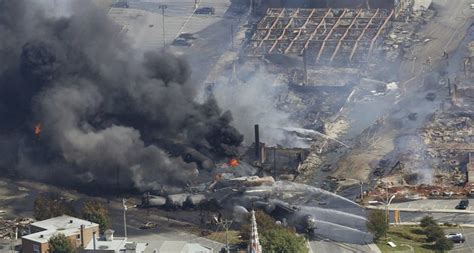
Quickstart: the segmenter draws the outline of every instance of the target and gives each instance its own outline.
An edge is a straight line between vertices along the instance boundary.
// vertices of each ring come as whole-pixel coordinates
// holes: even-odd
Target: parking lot
[[[455,229],[445,229],[445,233],[462,233],[464,236],[466,240],[464,243],[455,243],[454,248],[451,252],[467,253],[469,252],[470,253],[474,252],[474,228],[457,228]]]
[[[129,8],[111,8],[108,14],[115,22],[122,26],[122,32],[127,34],[136,48],[144,51],[160,49],[164,44],[169,45],[181,33],[196,33],[223,19],[226,12],[230,5],[230,1],[208,0],[198,1],[197,8],[206,7],[213,7],[215,11],[214,15],[202,14],[194,14],[196,7],[194,0],[175,0],[171,1],[129,1]]]

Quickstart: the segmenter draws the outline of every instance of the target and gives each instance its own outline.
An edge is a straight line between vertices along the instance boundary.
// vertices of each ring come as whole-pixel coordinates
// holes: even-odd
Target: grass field
[[[377,245],[383,253],[396,252],[413,252],[417,253],[434,252],[431,248],[431,244],[425,243],[426,237],[422,232],[422,229],[418,226],[391,226],[387,235],[389,239],[381,238]],[[398,247],[393,248],[386,244],[389,241],[394,242]]]

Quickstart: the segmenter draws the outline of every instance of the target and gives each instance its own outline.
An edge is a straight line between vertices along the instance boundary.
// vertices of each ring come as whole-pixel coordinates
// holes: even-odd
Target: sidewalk
[[[404,212],[421,212],[440,213],[447,213],[466,214],[474,214],[474,211],[465,210],[445,209],[434,209],[424,208],[420,209],[410,208],[397,208],[389,207],[388,210],[390,211],[394,211],[396,210]],[[365,206],[366,209],[373,210],[377,209],[381,210],[385,210],[385,206]]]

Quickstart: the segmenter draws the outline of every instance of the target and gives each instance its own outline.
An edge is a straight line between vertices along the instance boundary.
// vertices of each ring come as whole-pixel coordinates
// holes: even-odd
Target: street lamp
[[[386,220],[387,228],[389,225],[389,213],[388,208],[393,199],[397,196],[396,195],[392,195],[388,200],[388,187],[387,190],[387,199],[385,205],[386,203],[385,208],[385,212]],[[387,237],[387,231],[385,231],[385,237]]]
[[[166,10],[168,6],[164,4],[163,5],[159,5],[159,9],[163,10],[162,11],[162,24],[163,40],[163,47],[167,46],[166,45],[165,30],[165,8]]]
[[[123,207],[123,213],[124,229],[124,233],[126,239],[127,237],[127,231],[126,216],[127,207],[126,204],[126,199],[124,198],[122,199]]]

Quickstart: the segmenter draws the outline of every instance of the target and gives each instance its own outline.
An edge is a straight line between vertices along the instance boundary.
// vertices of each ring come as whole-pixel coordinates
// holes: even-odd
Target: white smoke
[[[276,75],[268,73],[265,69],[261,69],[245,76],[246,80],[232,83],[225,77],[220,78],[213,89],[214,94],[219,106],[225,110],[231,111],[234,119],[232,125],[245,135],[244,143],[251,144],[254,140],[254,124],[260,124],[260,140],[268,145],[283,145],[293,147],[309,147],[308,143],[287,133],[283,128],[290,127],[300,127],[297,122],[291,120],[289,113],[277,108],[278,95],[287,92],[288,86],[281,80]]]

